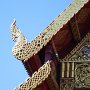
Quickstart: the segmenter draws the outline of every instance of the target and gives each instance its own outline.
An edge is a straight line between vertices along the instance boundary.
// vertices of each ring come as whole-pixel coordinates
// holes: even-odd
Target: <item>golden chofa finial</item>
[[[24,53],[26,50],[24,50],[24,49],[26,49],[26,47],[28,43],[27,40],[21,32],[19,28],[17,28],[17,26],[16,26],[16,20],[14,19],[13,23],[11,24],[12,39],[13,39],[13,41],[15,41],[15,44],[12,50],[13,55],[18,59],[23,60],[24,59],[24,56],[25,54]],[[22,49],[23,49],[23,50]]]
[[[21,33],[21,32],[16,26],[16,19],[14,19],[13,23],[11,25],[12,39],[14,39],[12,40],[16,42],[17,39]]]

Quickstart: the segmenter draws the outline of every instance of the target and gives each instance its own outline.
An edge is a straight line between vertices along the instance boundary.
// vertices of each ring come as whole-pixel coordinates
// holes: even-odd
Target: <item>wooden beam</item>
[[[74,40],[78,42],[79,40],[80,42],[81,38],[79,28],[78,23],[76,17],[76,15],[74,15],[74,16],[70,21],[71,30],[73,35]]]
[[[56,49],[55,42],[54,44],[53,38],[51,41],[54,52],[57,59],[59,62],[59,57],[58,53]]]

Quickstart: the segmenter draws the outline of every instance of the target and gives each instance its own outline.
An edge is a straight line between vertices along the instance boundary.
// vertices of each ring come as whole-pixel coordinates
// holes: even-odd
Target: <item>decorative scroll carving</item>
[[[82,87],[86,88],[90,88],[90,63],[83,63],[79,64],[76,64],[75,71],[75,87],[78,88],[84,88]]]
[[[42,83],[45,79],[47,79],[50,74],[51,70],[50,61],[46,62],[42,67],[41,66],[39,70],[32,75],[33,76],[29,78],[26,80],[27,81],[22,84],[17,88],[14,90],[32,90]]]
[[[78,43],[78,45],[71,51],[69,55],[68,55],[63,59],[59,61],[62,63],[71,63],[71,65],[72,65],[70,69],[73,69],[69,71],[72,71],[68,73],[71,74],[69,75],[73,76],[74,81],[75,80],[73,84],[74,86],[72,87],[79,88],[90,88],[90,62],[89,64],[90,60],[90,32],[80,41],[82,42]],[[69,81],[68,79],[66,83],[65,81],[65,77],[62,77],[60,81],[61,83],[60,90],[73,90],[73,88],[69,89],[70,88],[68,84],[69,82]],[[66,72],[66,74],[68,69],[65,70],[64,68],[64,72]],[[67,84],[64,84],[65,83]]]
[[[54,34],[55,35],[63,26],[64,25],[75,15],[73,14],[76,14],[84,5],[85,4],[90,0],[75,0],[66,10],[53,21],[40,35],[35,38],[36,39],[31,42],[32,43],[28,43],[27,44],[26,39],[24,43],[23,42],[22,38],[19,43],[21,43],[22,41],[23,44],[19,45],[18,42],[15,42],[18,44],[14,44],[16,45],[13,47],[13,54],[17,59],[24,60],[28,60],[28,58],[29,58],[36,54],[39,50],[43,48],[43,46],[44,46],[50,41]],[[11,31],[13,28],[12,29],[13,25],[12,24]],[[23,46],[21,49],[21,45]],[[16,26],[15,29],[17,29]]]
[[[74,86],[74,79],[72,78],[62,78],[60,81],[60,90],[73,90]]]

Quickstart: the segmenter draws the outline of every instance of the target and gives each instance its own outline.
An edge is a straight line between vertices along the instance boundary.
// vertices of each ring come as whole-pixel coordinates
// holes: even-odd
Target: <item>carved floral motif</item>
[[[73,70],[74,74],[74,76],[73,80],[74,78],[74,83],[73,84],[75,88],[90,88],[90,31],[78,44],[70,53],[70,54],[65,57],[61,62],[63,63],[64,62],[74,62],[74,72]],[[62,85],[61,83],[61,88],[63,88],[59,90],[64,90],[64,87],[65,89],[65,90],[68,90],[68,89],[66,89],[67,88],[69,87],[66,87],[67,85],[70,81],[68,80],[66,80],[67,81],[65,85],[61,80]],[[63,77],[64,81],[65,83],[65,79]],[[72,90],[74,89],[70,89],[69,90]],[[66,70],[65,72],[67,72]]]
[[[80,88],[84,87],[85,88],[90,88],[90,63],[79,63],[81,64],[76,64],[75,71],[75,87]]]
[[[60,90],[73,90],[74,86],[74,79],[72,78],[62,78],[60,82]]]

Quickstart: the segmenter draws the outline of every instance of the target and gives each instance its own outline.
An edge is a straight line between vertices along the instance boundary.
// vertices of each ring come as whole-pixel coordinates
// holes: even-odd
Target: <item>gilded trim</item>
[[[40,68],[40,69],[33,74],[32,77],[29,78],[17,88],[14,90],[32,90],[42,83],[46,78],[48,78],[51,72],[51,68],[50,61],[48,61],[41,67]]]

